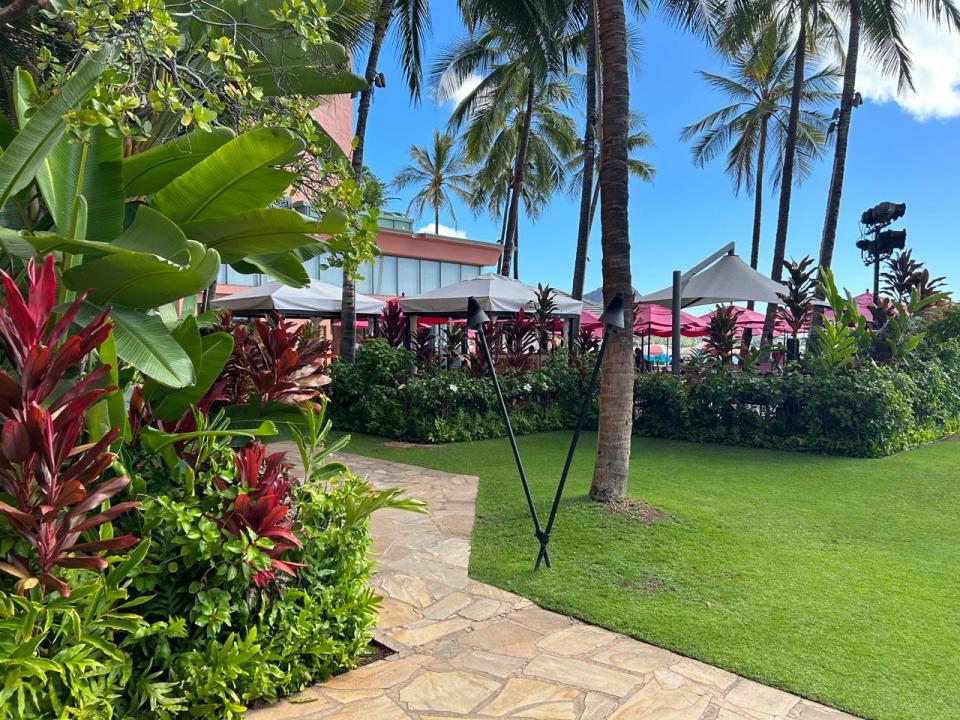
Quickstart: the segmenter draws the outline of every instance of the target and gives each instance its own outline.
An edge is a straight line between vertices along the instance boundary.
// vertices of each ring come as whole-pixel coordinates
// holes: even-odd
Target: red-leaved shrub
[[[129,483],[127,478],[119,477],[96,483],[114,458],[107,448],[119,433],[115,428],[94,443],[81,443],[86,411],[113,388],[95,387],[110,369],[102,365],[81,377],[80,366],[85,357],[106,339],[111,329],[104,312],[75,334],[68,334],[82,304],[80,297],[53,322],[57,283],[52,255],[39,268],[32,260],[28,269],[29,297],[26,301],[12,279],[0,270],[6,300],[0,311],[0,340],[12,373],[0,368],[0,419],[3,423],[0,457],[0,487],[13,503],[0,502],[0,513],[33,550],[28,556],[9,555],[0,568],[17,578],[16,592],[24,593],[38,584],[68,597],[71,587],[54,573],[54,568],[106,569],[107,561],[95,553],[126,549],[138,541],[130,535],[105,540],[79,542],[83,533],[109,522],[138,503],[125,501],[101,512],[95,512],[103,502],[113,497]]]

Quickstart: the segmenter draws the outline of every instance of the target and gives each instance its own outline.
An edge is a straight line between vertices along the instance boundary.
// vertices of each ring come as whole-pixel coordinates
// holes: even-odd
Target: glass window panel
[[[458,263],[441,262],[440,281],[441,287],[461,281],[460,280],[460,268]]]
[[[226,278],[226,284],[242,286],[255,286],[260,284],[260,276],[257,274],[247,274],[241,273],[227,265]]]
[[[227,284],[227,266],[228,265],[224,264],[219,267],[217,282],[220,284]]]
[[[438,261],[424,260],[420,260],[420,292],[426,292],[440,287],[440,264]]]
[[[322,281],[333,285],[337,287],[342,287],[343,273],[341,268],[332,267],[320,271],[318,279]]]
[[[319,268],[320,258],[316,257],[304,262],[304,266],[310,279],[319,279],[320,275],[320,270]]]
[[[357,292],[365,294],[371,294],[373,291],[373,265],[367,261],[361,264],[358,273],[361,278],[357,280],[356,287]]]
[[[373,277],[374,287],[374,294],[379,295],[392,297],[398,295],[397,271],[398,258],[394,256],[380,256],[375,261]]]
[[[466,280],[471,278],[476,277],[481,274],[481,269],[479,266],[467,265],[460,265],[461,277],[462,280]]]
[[[402,257],[398,259],[398,293],[409,296],[420,293],[420,277],[419,260]]]

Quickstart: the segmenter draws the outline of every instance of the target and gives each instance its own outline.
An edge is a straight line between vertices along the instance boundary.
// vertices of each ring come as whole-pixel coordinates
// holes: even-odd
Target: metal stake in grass
[[[582,401],[580,412],[554,499],[546,529],[542,527],[531,493],[507,407],[499,382],[494,361],[482,325],[490,320],[473,297],[468,299],[467,325],[477,331],[478,340],[488,364],[509,439],[538,542],[540,546],[534,569],[539,569],[542,561],[548,568],[552,566],[548,551],[549,540],[578,441],[595,388],[608,339],[612,328],[621,328],[625,327],[622,299],[617,295],[607,307],[601,317],[604,327],[604,334],[588,387]]]

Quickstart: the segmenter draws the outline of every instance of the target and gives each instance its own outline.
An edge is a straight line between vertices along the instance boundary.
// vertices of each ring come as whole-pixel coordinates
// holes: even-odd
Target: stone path
[[[542,609],[520,597],[468,578],[467,571],[478,478],[350,455],[344,458],[355,473],[368,476],[378,486],[400,486],[411,496],[429,502],[430,515],[382,510],[373,517],[372,536],[378,556],[378,574],[372,583],[384,597],[376,638],[398,654],[342,675],[304,692],[293,702],[284,702],[248,713],[250,720],[324,719],[351,720],[417,720],[513,718],[548,720],[844,720],[851,716],[674,653]]]

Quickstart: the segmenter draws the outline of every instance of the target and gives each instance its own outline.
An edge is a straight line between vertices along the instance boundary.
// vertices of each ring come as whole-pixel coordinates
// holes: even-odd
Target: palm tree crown
[[[439,214],[441,209],[446,208],[455,224],[456,220],[453,198],[469,203],[472,180],[467,164],[453,137],[438,130],[434,130],[432,146],[428,147],[412,145],[409,152],[411,163],[402,169],[395,177],[392,184],[398,190],[413,186],[418,189],[407,207],[408,214],[422,215],[427,208],[433,209],[435,234],[439,234]]]
[[[792,38],[788,26],[783,23],[771,23],[729,58],[731,71],[730,77],[703,71],[701,76],[708,84],[728,97],[732,102],[683,129],[680,137],[685,141],[695,140],[692,150],[693,162],[702,167],[726,150],[726,170],[732,179],[736,194],[744,189],[749,193],[754,193],[761,135],[767,130],[773,143],[766,148],[777,162],[771,180],[777,185],[781,175],[794,74]],[[813,163],[822,153],[826,142],[828,118],[815,107],[839,97],[836,87],[839,69],[831,65],[803,78],[797,141],[797,182],[812,171]]]

